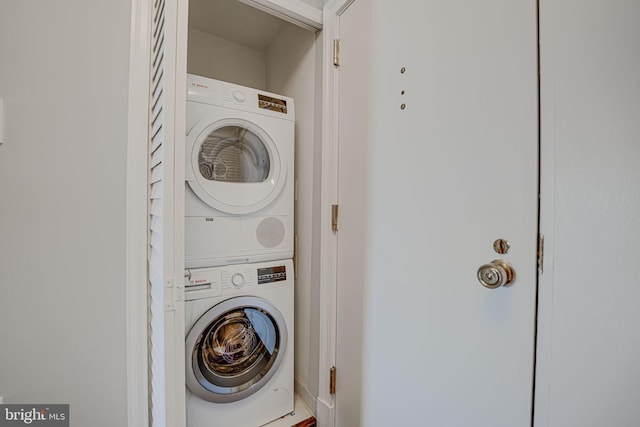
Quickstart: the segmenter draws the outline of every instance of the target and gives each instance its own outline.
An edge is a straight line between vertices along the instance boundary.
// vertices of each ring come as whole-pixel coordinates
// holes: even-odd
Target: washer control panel
[[[293,274],[293,272],[287,270],[286,262],[281,263],[274,262],[267,264],[243,264],[212,268],[188,269],[185,273],[185,300],[192,300],[209,297],[241,293],[273,286],[281,286],[289,277],[286,273]]]
[[[221,272],[223,293],[229,290],[236,290],[248,288],[255,286],[257,282],[255,278],[256,276],[253,266],[247,265],[240,265],[236,266],[232,266],[224,267]]]
[[[240,288],[245,284],[245,280],[243,275],[241,274],[243,273],[234,273],[231,277],[231,282],[236,288]]]
[[[208,269],[194,269],[185,271],[185,301],[222,295],[222,276],[220,271]]]
[[[263,284],[276,282],[283,281],[287,279],[287,275],[286,266],[282,265],[278,266],[265,267],[257,269],[258,280],[258,284]]]
[[[243,264],[245,265],[229,266],[222,268],[221,275],[223,293],[227,294],[242,290],[247,291],[253,289],[257,289],[274,284],[279,285],[283,283],[276,283],[287,280],[287,268],[285,264],[259,265]]]

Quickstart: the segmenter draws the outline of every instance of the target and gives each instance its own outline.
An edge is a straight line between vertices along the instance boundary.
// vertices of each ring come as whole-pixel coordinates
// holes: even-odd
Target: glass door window
[[[258,135],[245,127],[237,126],[225,126],[211,132],[204,140],[200,147],[198,157],[198,165],[200,173],[206,180],[236,183],[248,183],[263,182],[268,178],[270,170],[270,162],[268,149]]]
[[[281,313],[273,306],[264,300],[252,297],[235,297],[215,306],[205,313],[193,326],[187,337],[187,384],[192,392],[203,399],[213,402],[230,402],[240,400],[259,390],[274,374],[282,361],[287,343],[287,328]]]

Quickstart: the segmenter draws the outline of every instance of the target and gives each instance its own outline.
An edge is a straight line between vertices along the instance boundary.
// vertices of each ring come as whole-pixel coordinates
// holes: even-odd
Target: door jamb
[[[332,206],[337,203],[338,189],[338,117],[339,108],[338,99],[339,80],[338,69],[334,64],[334,40],[339,38],[339,25],[340,17],[355,0],[330,0],[325,6],[323,12],[323,91],[322,114],[322,149],[321,162],[322,166],[320,232],[320,271],[319,356],[319,388],[316,411],[319,427],[333,427],[335,423],[335,395],[330,393],[330,369],[335,366],[336,357],[337,283],[337,234],[331,228]]]
[[[149,101],[148,97],[150,49],[150,24],[151,8],[149,3],[141,0],[132,0],[131,5],[129,85],[126,183],[126,254],[125,258],[126,312],[127,424],[130,427],[149,426],[148,405],[148,335],[147,314],[148,310],[147,293],[147,149]]]

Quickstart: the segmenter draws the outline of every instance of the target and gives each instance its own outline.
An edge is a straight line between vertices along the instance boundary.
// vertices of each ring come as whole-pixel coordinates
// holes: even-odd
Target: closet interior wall
[[[295,380],[296,392],[309,408],[315,413],[318,393],[319,315],[319,253],[319,209],[321,121],[321,90],[322,40],[321,35],[287,22],[235,0],[216,0],[212,1],[190,0],[187,59],[187,72],[193,74],[260,89],[294,98],[296,118],[295,129],[295,168],[296,190],[295,214],[296,256],[295,307]]]

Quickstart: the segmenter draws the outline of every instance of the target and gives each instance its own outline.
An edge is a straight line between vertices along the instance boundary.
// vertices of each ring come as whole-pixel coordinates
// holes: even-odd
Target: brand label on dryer
[[[287,104],[286,100],[280,99],[265,95],[258,94],[258,104],[259,108],[265,109],[282,113],[287,114]]]
[[[275,267],[261,268],[257,269],[258,285],[263,284],[275,282],[282,281],[286,280],[286,266],[273,266]]]

